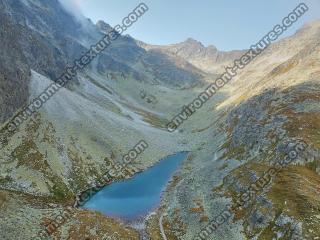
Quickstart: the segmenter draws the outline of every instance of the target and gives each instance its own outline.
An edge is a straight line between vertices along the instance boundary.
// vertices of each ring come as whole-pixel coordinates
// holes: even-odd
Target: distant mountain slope
[[[105,24],[101,22],[95,25],[89,20],[84,18],[80,21],[68,13],[60,4],[58,0],[20,0],[16,1],[6,0],[0,0],[0,14],[2,26],[0,30],[0,39],[3,44],[0,59],[3,71],[1,71],[0,106],[2,113],[0,117],[0,122],[7,120],[14,112],[25,104],[28,93],[27,84],[30,77],[30,68],[54,80],[61,74],[63,70],[89,48],[103,37],[102,31]],[[136,81],[141,81],[151,84],[162,84],[177,88],[194,86],[201,83],[206,74],[187,63],[179,63],[163,54],[149,53],[139,47],[130,36],[122,36],[115,42],[102,54],[98,58],[98,67],[100,72],[117,76],[131,77]],[[7,96],[6,92],[11,92],[11,96]],[[16,65],[11,65],[14,60]]]
[[[189,63],[185,60],[177,57],[171,56],[155,51],[147,51],[139,46],[136,40],[128,35],[121,37],[111,44],[105,52],[105,54],[122,63],[128,66],[141,75],[138,80],[155,84],[165,85],[176,88],[183,87],[189,87],[201,83],[206,76],[206,73]],[[103,33],[111,28],[110,26],[102,21],[97,22],[98,29]]]
[[[185,41],[180,43],[162,46],[156,45],[150,45],[142,42],[138,42],[139,45],[147,50],[158,51],[170,55],[168,56],[174,55],[172,56],[180,57],[196,67],[206,72],[213,73],[218,73],[223,71],[225,66],[227,66],[234,60],[242,55],[244,51],[237,50],[226,52],[220,51],[212,45],[205,47],[202,43],[191,38],[190,38]]]

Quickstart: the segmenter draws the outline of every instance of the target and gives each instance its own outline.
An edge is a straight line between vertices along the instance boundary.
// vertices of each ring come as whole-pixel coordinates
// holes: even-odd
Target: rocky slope
[[[232,212],[233,216],[216,230],[209,234],[214,239],[317,239],[319,235],[319,185],[320,181],[319,170],[319,104],[320,98],[319,77],[319,39],[320,21],[307,25],[293,36],[274,44],[239,74],[233,82],[227,86],[203,109],[203,113],[194,115],[184,130],[189,132],[194,140],[198,134],[205,138],[202,147],[195,152],[191,161],[186,164],[185,168],[173,186],[178,194],[168,191],[167,196],[170,207],[163,205],[164,210],[159,210],[159,214],[170,210],[166,218],[169,234],[172,229],[168,226],[186,226],[183,231],[175,231],[175,234],[183,236],[182,239],[191,239],[194,234],[204,228],[228,206],[234,205],[241,195],[267,171],[277,161],[287,155],[297,139],[303,140],[308,146],[290,166],[284,169],[253,199],[247,202],[244,207]],[[151,233],[157,233],[152,224]],[[212,119],[207,121],[208,113]]]
[[[259,195],[242,209],[238,209],[228,221],[209,236],[214,239],[295,239],[316,239],[319,235],[320,200],[319,196],[320,100],[319,90],[320,84],[320,22],[314,22],[307,25],[293,36],[282,40],[272,45],[243,71],[173,133],[168,132],[165,127],[171,117],[175,115],[213,80],[213,76],[241,52],[221,53],[213,48],[205,48],[192,40],[185,43],[164,47],[146,46],[127,36],[121,37],[86,69],[77,75],[77,79],[70,86],[62,89],[45,104],[34,118],[22,124],[14,134],[6,136],[7,144],[0,152],[1,159],[0,178],[0,239],[36,239],[52,220],[67,212],[68,216],[52,235],[41,239],[109,239],[140,239],[139,232],[132,227],[97,213],[73,208],[75,198],[79,193],[96,183],[105,172],[109,163],[119,163],[124,155],[141,139],[148,143],[149,148],[132,163],[140,172],[152,166],[163,157],[181,151],[189,151],[190,155],[171,181],[163,195],[161,206],[146,221],[146,234],[152,239],[192,239],[228,205],[236,204],[239,195],[243,192],[277,161],[287,154],[298,139],[307,143],[308,148],[299,155],[299,159],[281,171]],[[69,63],[102,36],[101,32],[111,27],[102,21],[94,25],[89,21],[78,22],[61,7],[57,1],[20,0],[16,1],[0,0],[2,26],[0,36],[5,47],[1,48],[1,100],[0,105],[2,121],[6,120],[21,106],[42,92]],[[13,66],[10,61],[18,63]]]
[[[30,69],[33,69],[53,79],[57,78],[62,72],[65,66],[81,53],[85,48],[74,39],[84,39],[90,36],[87,31],[83,31],[79,23],[75,22],[73,17],[66,13],[56,0],[52,1],[13,1],[2,0],[0,3],[0,14],[2,26],[0,30],[2,46],[1,50],[1,85],[0,92],[1,98],[0,105],[2,109],[1,113],[0,121],[3,122],[9,118],[18,109],[25,105],[29,96],[28,89],[28,84],[31,74]],[[70,23],[65,26],[65,22]]]

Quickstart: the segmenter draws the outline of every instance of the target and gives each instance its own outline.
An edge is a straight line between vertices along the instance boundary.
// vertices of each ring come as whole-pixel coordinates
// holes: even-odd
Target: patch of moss
[[[298,60],[294,59],[287,61],[273,69],[270,74],[270,77],[274,78],[275,77],[284,74],[288,72],[296,66],[299,64]]]
[[[139,240],[139,234],[137,231],[130,227],[125,226],[119,222],[113,219],[108,218],[102,214],[95,212],[88,211],[84,210],[77,210],[73,216],[73,219],[77,219],[77,221],[71,221],[68,225],[64,225],[61,227],[66,228],[63,232],[62,229],[55,234],[56,239],[60,239],[79,240],[79,236],[81,236],[85,239],[109,239],[120,240],[124,239],[133,240]],[[91,230],[96,229],[96,232]]]
[[[226,150],[223,155],[222,157],[225,159],[235,159],[240,161],[244,159],[244,155],[247,153],[245,145],[242,144],[237,146],[232,146],[231,140],[229,140],[223,144],[221,148]]]
[[[308,143],[318,149],[320,149],[320,113],[318,112],[306,113],[295,113],[291,111],[287,111],[286,114],[289,119],[289,121],[285,124],[285,128],[291,137],[302,138]]]
[[[18,166],[20,166],[24,165],[29,167],[35,170],[44,170],[48,167],[47,163],[44,159],[44,157],[42,153],[40,153],[34,141],[29,139],[24,139],[20,145],[14,149],[14,150],[11,154],[12,158],[14,158],[18,160]]]
[[[56,181],[51,189],[51,193],[53,193],[53,197],[56,201],[60,201],[65,200],[71,198],[73,199],[74,197],[73,193],[71,192],[70,191],[66,185],[62,182]]]
[[[170,219],[166,217],[163,218],[163,226],[167,239],[180,239],[177,237],[182,237],[186,232],[187,226],[181,219],[179,215],[179,211],[175,211],[172,219]]]
[[[269,223],[269,224],[260,234],[258,238],[258,240],[268,240],[272,239],[283,240],[291,240],[291,233],[292,232],[288,231],[291,227],[292,224],[290,223],[280,227],[281,226],[277,226],[274,221],[273,221]],[[277,233],[281,233],[284,234],[280,237],[277,236]]]
[[[268,194],[269,198],[271,199],[277,208],[288,213],[288,215],[292,216],[296,219],[303,220],[308,216],[312,216],[315,212],[320,210],[320,199],[319,195],[320,191],[319,187],[320,185],[320,176],[306,167],[304,166],[289,166],[288,168],[280,172],[274,182]]]
[[[315,236],[320,236],[320,229],[317,227],[320,223],[320,219],[314,217],[320,214],[320,176],[305,166],[290,166],[285,170],[281,171],[275,181],[267,195],[273,201],[275,211],[284,213],[302,222],[303,224],[303,229],[307,232],[311,229],[313,233],[308,233]]]
[[[9,176],[7,176],[3,178],[0,178],[0,185],[4,185],[13,181],[13,179]]]
[[[158,128],[162,128],[164,129],[168,123],[168,121],[167,120],[154,115],[155,114],[148,113],[143,111],[139,111],[139,115],[140,114],[143,116],[144,120],[153,126]]]

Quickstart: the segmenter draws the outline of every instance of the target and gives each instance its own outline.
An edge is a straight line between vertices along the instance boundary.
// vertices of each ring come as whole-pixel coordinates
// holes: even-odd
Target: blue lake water
[[[162,160],[154,166],[140,173],[136,174],[133,178],[113,183],[105,187],[90,199],[84,206],[84,208],[101,212],[109,216],[120,218],[126,220],[133,220],[147,214],[159,205],[161,198],[161,194],[176,170],[177,170],[182,162],[186,157],[188,153],[186,152],[182,152],[177,154],[169,156]]]

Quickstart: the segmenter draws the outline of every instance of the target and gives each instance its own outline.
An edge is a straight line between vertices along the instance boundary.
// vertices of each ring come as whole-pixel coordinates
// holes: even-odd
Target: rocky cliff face
[[[1,41],[4,45],[1,49],[1,62],[2,66],[1,75],[1,97],[0,106],[1,110],[0,122],[4,122],[18,109],[25,105],[29,94],[28,89],[28,85],[30,78],[30,69],[33,69],[55,80],[62,72],[67,64],[71,62],[74,57],[79,55],[84,48],[75,39],[80,38],[84,34],[81,30],[80,24],[74,21],[73,17],[66,13],[57,1],[9,1],[3,0],[0,2],[1,32]],[[65,22],[70,23],[65,27]]]
[[[128,36],[122,36],[115,42],[86,69],[78,74],[75,84],[62,89],[43,106],[34,118],[23,123],[15,133],[7,137],[7,144],[0,151],[0,217],[0,239],[33,239],[55,219],[66,211],[70,213],[68,220],[51,235],[53,239],[104,239],[107,235],[117,239],[140,239],[138,231],[100,214],[73,208],[75,197],[98,181],[105,173],[109,164],[120,163],[123,156],[142,138],[149,144],[148,149],[131,164],[140,171],[152,166],[163,157],[181,151],[189,151],[190,155],[164,192],[160,208],[146,221],[146,234],[152,239],[162,239],[164,233],[168,239],[191,239],[223,210],[228,206],[236,204],[241,194],[278,160],[290,152],[293,143],[299,140],[305,142],[308,146],[294,163],[284,169],[251,201],[243,208],[234,210],[231,220],[210,234],[216,239],[300,239],[316,239],[319,235],[319,166],[320,63],[320,22],[314,22],[307,25],[295,34],[272,45],[182,125],[177,132],[169,133],[166,129],[167,121],[206,88],[204,84],[214,81],[213,75],[221,71],[222,67],[240,55],[242,51],[225,53],[190,39],[183,43],[166,46],[153,46],[144,44]],[[107,23],[99,22],[95,25],[88,20],[78,21],[64,10],[56,0],[23,0],[15,1],[1,0],[0,17],[1,23],[0,36],[3,46],[0,50],[0,99],[1,121],[7,120],[20,107],[43,91],[63,71],[64,67],[102,37],[103,32],[111,28]]]
[[[136,40],[128,35],[121,37],[106,50],[105,55],[106,55],[123,64],[131,69],[132,75],[136,75],[135,80],[168,86],[175,88],[179,88],[183,87],[186,88],[197,85],[203,81],[207,74],[183,59],[175,56],[169,56],[158,51],[147,51],[143,48],[140,47]],[[111,29],[110,26],[102,21],[97,22],[98,29],[103,33],[104,32]],[[125,75],[131,74],[124,69],[123,71]]]

